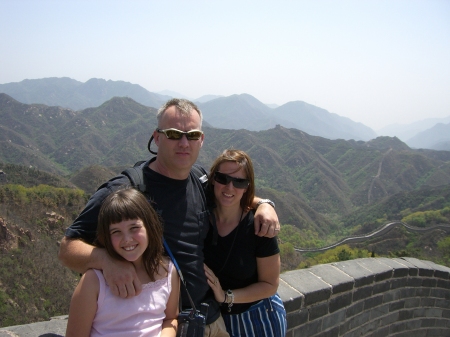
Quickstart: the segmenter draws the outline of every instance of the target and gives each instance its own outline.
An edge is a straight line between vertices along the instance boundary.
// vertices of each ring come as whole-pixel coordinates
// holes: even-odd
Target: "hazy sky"
[[[450,116],[450,0],[415,0],[289,1],[278,0],[268,1],[225,0],[221,1],[138,1],[0,0],[0,84],[25,80],[52,77],[68,77],[84,82],[91,78],[121,80],[141,85],[152,93],[170,89],[194,99],[207,94],[225,95],[248,93],[264,103],[284,104],[290,101],[304,101],[371,127],[376,130],[389,124],[411,122],[427,118]]]

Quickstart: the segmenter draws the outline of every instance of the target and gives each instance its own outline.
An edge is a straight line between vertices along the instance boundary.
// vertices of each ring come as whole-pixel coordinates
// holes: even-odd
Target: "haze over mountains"
[[[302,101],[293,101],[274,108],[261,102],[249,94],[242,94],[225,97],[214,95],[207,95],[192,100],[197,102],[204,113],[205,125],[209,125],[217,128],[238,129],[244,128],[253,131],[267,130],[279,125],[289,128],[296,128],[309,134],[330,139],[362,140],[366,141],[377,137],[377,133],[369,127]],[[171,97],[183,96],[167,90],[160,93],[153,93],[136,84],[120,81],[109,81],[93,78],[84,83],[68,78],[45,78],[4,84],[0,84],[0,91],[7,94],[23,103],[39,103],[51,106],[59,106],[77,110],[98,106],[113,97],[129,97],[139,103],[149,107],[158,108]],[[378,131],[378,135],[396,136],[410,146],[416,148],[424,148],[440,150],[450,150],[450,116],[446,119],[429,119],[418,123],[390,126]],[[427,131],[440,122],[445,126],[429,131],[434,137],[427,136]],[[420,132],[425,132],[422,136],[418,136]]]
[[[148,159],[150,155],[146,148],[150,133],[155,129],[157,108],[173,95],[180,96],[174,92],[152,93],[135,84],[92,79],[84,83],[65,78],[24,81],[0,86],[0,249],[7,253],[1,254],[0,295],[4,315],[0,314],[0,324],[13,325],[67,313],[71,295],[77,276],[57,261],[58,242],[64,234],[65,229],[81,211],[90,195],[105,181],[139,160]],[[363,125],[301,101],[290,102],[280,107],[271,108],[248,94],[226,96],[206,96],[196,99],[204,114],[205,141],[197,161],[208,169],[214,158],[225,148],[238,148],[250,153],[255,169],[257,195],[269,198],[275,202],[283,233],[287,231],[280,244],[283,268],[296,268],[299,262],[296,256],[288,254],[294,248],[322,247],[348,236],[366,234],[390,221],[416,217],[434,216],[419,226],[430,227],[437,221],[450,223],[450,151],[422,150],[413,149],[396,137],[376,137],[374,131]],[[361,243],[359,247],[383,256],[410,256],[435,262],[446,261],[439,244],[449,236],[440,229],[416,235],[397,228],[385,236]],[[441,124],[432,123],[428,127],[433,135],[426,135],[427,131],[417,134],[418,142],[440,143],[445,147],[445,139],[439,138]],[[7,90],[15,95],[2,93]]]
[[[261,131],[238,130],[204,127],[206,139],[199,156],[199,163],[208,168],[216,156],[225,148],[233,147],[248,151],[253,160],[261,194],[271,198],[280,203],[280,219],[285,223],[291,223],[304,228],[313,228],[315,232],[324,233],[329,230],[331,218],[338,219],[365,205],[370,205],[399,192],[450,184],[450,151],[412,150],[397,138],[381,137],[366,142],[351,140],[331,140],[324,137],[314,136],[295,128],[279,126]],[[75,175],[82,177],[77,184],[90,193],[102,182],[125,167],[149,156],[146,146],[151,132],[156,126],[156,109],[142,105],[128,97],[115,97],[96,107],[76,111],[63,107],[21,103],[6,94],[0,94],[0,162],[33,167],[62,176]],[[230,96],[238,102],[243,98],[257,109],[261,103],[249,95]],[[99,169],[91,170],[93,166],[108,168],[105,175],[94,179]],[[209,113],[206,106],[205,115]]]

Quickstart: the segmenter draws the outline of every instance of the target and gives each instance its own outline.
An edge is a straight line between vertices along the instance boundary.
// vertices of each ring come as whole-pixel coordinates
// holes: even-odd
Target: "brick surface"
[[[364,301],[364,310],[368,310],[380,305],[383,303],[383,295],[378,295],[369,298]]]
[[[384,304],[382,305],[372,309],[370,312],[371,314],[370,319],[373,320],[377,319],[378,318],[384,316],[388,314],[390,310],[390,308],[389,304]]]
[[[322,302],[322,303],[314,305],[311,305],[309,308],[309,320],[311,321],[328,314],[328,303],[324,302]]]
[[[337,296],[332,298],[329,302],[329,312],[332,313],[338,310],[350,305],[352,302],[352,293],[348,292]]]
[[[403,257],[402,259],[412,264],[417,267],[419,271],[418,275],[421,276],[425,276],[429,277],[433,276],[434,272],[434,268],[432,268],[430,264],[428,264],[424,261],[419,260],[419,259],[408,257]]]
[[[289,312],[297,310],[301,308],[304,300],[304,296],[300,292],[296,290],[287,283],[280,277],[279,286],[277,292],[284,304],[286,311]]]
[[[445,266],[439,265],[431,261],[422,261],[425,263],[435,270],[434,275],[434,277],[446,279],[450,279],[450,268]]]
[[[397,260],[386,258],[378,258],[378,262],[385,264],[393,269],[393,276],[391,276],[395,278],[400,277],[405,277],[409,275],[409,269],[410,269],[406,264],[402,263]]]
[[[284,303],[287,313],[288,331],[286,337],[394,337],[450,336],[450,268],[437,265],[432,262],[408,258],[387,259],[383,258],[368,258],[317,266],[309,269],[292,271],[282,274],[278,291]],[[60,337],[64,336],[68,316],[60,316],[46,322],[33,323],[26,325],[0,328],[0,337]]]
[[[358,264],[362,266],[368,270],[371,271],[374,276],[374,281],[376,282],[380,282],[387,279],[392,278],[392,277],[394,273],[394,269],[391,267],[385,264],[379,262],[378,259],[368,258],[364,258],[356,260],[355,260]]]
[[[311,273],[307,270],[297,270],[295,271],[290,271],[280,275],[280,278],[302,294],[303,294],[304,298],[304,306],[308,305],[326,300],[330,298],[331,294],[331,286],[323,281],[318,277]]]
[[[326,283],[331,285],[332,289],[332,293],[335,294],[339,293],[353,289],[355,282],[355,280],[351,277],[338,268],[332,265],[319,265],[309,268],[310,272],[320,278]]]
[[[373,286],[367,286],[365,287],[356,289],[353,294],[353,302],[358,301],[369,297],[372,296],[373,288]]]
[[[384,293],[390,290],[391,288],[391,281],[383,281],[385,282],[375,283],[373,286],[373,294],[376,295],[374,294]]]
[[[394,261],[404,265],[407,267],[408,267],[408,275],[413,276],[417,276],[419,272],[418,267],[417,267],[413,264],[402,258],[393,258],[395,259],[391,259]]]
[[[355,287],[359,287],[367,285],[373,283],[375,276],[371,271],[365,268],[356,262],[356,260],[352,260],[348,261],[337,262],[332,264],[333,265],[351,277],[355,280]]]

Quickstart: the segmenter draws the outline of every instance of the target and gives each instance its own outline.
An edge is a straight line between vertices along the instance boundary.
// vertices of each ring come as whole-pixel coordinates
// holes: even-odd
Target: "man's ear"
[[[160,133],[158,133],[155,129],[153,132],[153,137],[156,145],[159,147],[159,141]]]

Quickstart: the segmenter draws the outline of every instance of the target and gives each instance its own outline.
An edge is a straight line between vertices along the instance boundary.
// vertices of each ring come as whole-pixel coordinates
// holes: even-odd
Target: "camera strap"
[[[182,273],[181,270],[178,265],[175,258],[172,253],[165,239],[163,239],[163,243],[166,251],[169,255],[179,275],[181,282],[183,285],[185,289],[190,303],[192,307],[192,309],[191,313],[194,314],[196,313],[196,308],[192,299],[189,293]]]

